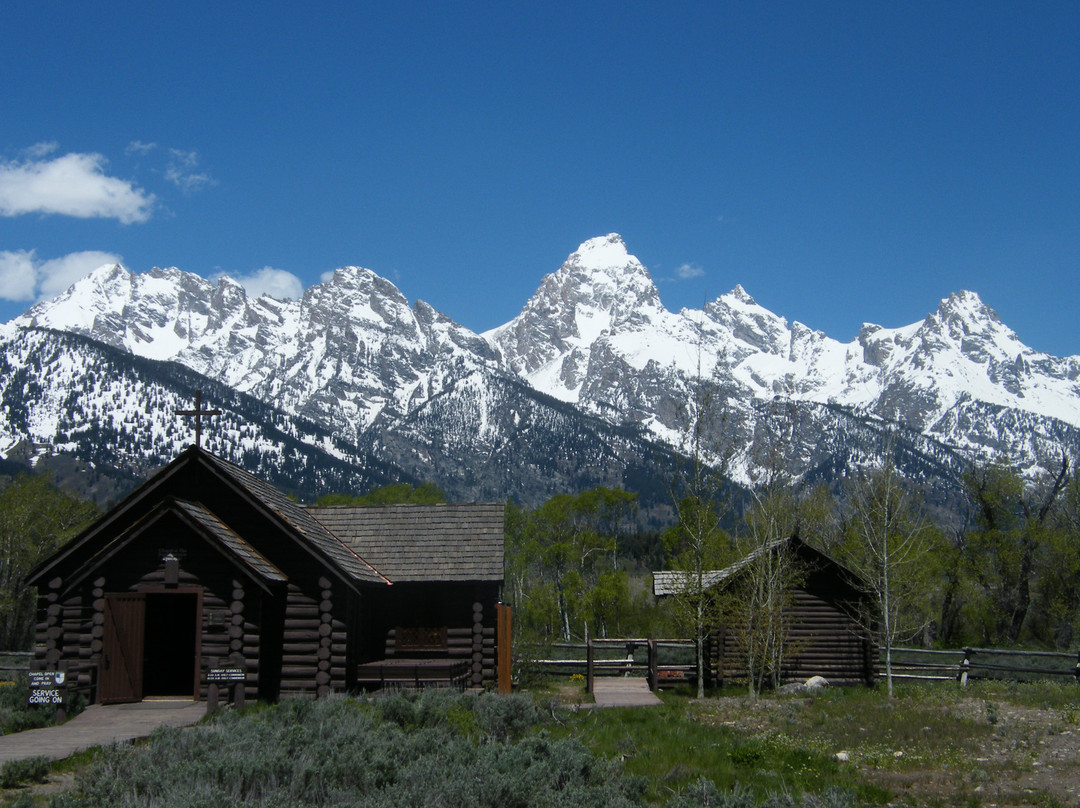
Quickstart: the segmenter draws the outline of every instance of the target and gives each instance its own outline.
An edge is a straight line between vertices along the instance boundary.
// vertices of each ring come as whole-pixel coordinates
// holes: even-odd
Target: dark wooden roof
[[[202,527],[207,533],[215,538],[240,561],[261,577],[269,581],[284,582],[288,580],[286,575],[276,567],[253,547],[202,505],[181,500],[174,500],[176,509],[187,515],[192,521]]]
[[[829,586],[834,596],[858,599],[862,598],[856,585],[858,578],[837,561],[803,541],[796,535],[775,540],[755,549],[745,557],[723,569],[703,571],[703,588],[722,587],[742,572],[763,553],[772,552],[786,545],[798,556],[803,564],[818,570],[830,570],[833,574]],[[691,588],[695,585],[693,573],[682,571],[654,571],[653,576],[653,594],[658,597],[674,595]]]
[[[705,590],[721,584],[740,572],[766,552],[771,552],[789,542],[790,538],[776,539],[754,550],[745,557],[721,570],[703,570],[701,584]],[[653,585],[654,595],[659,597],[678,594],[696,586],[695,573],[688,571],[653,571]]]
[[[300,546],[319,558],[352,586],[362,583],[375,583],[386,585],[389,581],[341,540],[325,528],[302,507],[273,486],[244,470],[195,446],[191,446],[72,540],[37,565],[30,573],[27,580],[31,585],[42,586],[58,568],[88,551],[91,556],[98,551],[92,546],[111,530],[123,531],[146,512],[148,503],[150,507],[171,491],[172,481],[192,467],[201,465],[217,477],[218,481],[206,484],[230,487],[248,503],[274,522]],[[197,497],[198,491],[188,491],[183,495],[190,500]]]
[[[170,508],[216,540],[216,544],[266,582],[283,581],[287,576],[257,550],[258,536],[240,537],[228,514],[199,501],[202,490],[233,492],[241,503],[281,529],[282,534],[319,559],[351,586],[364,583],[421,582],[502,582],[504,574],[503,504],[496,504],[304,508],[270,484],[232,463],[192,446],[88,528],[31,572],[31,583],[41,586],[59,567],[99,557],[116,545],[114,537],[122,537],[167,501]]]
[[[304,508],[272,485],[239,467],[212,454],[201,452],[202,456],[244,488],[259,502],[302,536],[312,546],[357,581],[386,583],[386,577],[331,531],[327,529]]]
[[[99,550],[68,584],[76,583],[94,572],[103,561],[121,552],[133,539],[152,531],[159,530],[160,521],[170,514],[174,514],[205,536],[224,555],[231,558],[247,571],[265,589],[267,583],[285,583],[288,579],[282,572],[248,543],[201,505],[172,498],[168,498],[158,504],[149,512]]]
[[[476,504],[454,505],[340,506],[307,508],[308,513],[393,582],[468,581],[502,581],[504,576],[504,506],[500,504]]]

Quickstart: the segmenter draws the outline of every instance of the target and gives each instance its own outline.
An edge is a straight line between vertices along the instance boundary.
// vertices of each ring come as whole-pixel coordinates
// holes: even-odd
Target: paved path
[[[603,677],[597,677],[594,681],[593,693],[596,707],[656,706],[662,704],[661,700],[649,689],[647,681],[643,678]]]
[[[206,703],[189,700],[150,700],[137,703],[113,705],[91,705],[83,712],[63,725],[31,730],[0,736],[0,763],[42,755],[55,759],[61,759],[88,748],[148,736],[152,730],[162,725],[185,726],[195,723],[206,714]]]

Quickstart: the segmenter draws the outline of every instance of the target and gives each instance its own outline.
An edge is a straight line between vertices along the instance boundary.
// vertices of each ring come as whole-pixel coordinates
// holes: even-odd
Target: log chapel
[[[273,701],[290,694],[324,695],[403,679],[422,684],[488,685],[495,679],[497,612],[504,576],[503,505],[497,504],[305,508],[252,474],[200,448],[197,442],[34,570],[29,581],[40,593],[34,667],[64,672],[70,690],[102,703],[135,701],[158,696],[205,699],[214,680],[235,681],[241,698]]]

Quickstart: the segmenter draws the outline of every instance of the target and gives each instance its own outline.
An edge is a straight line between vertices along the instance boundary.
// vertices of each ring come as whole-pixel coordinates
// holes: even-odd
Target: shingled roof
[[[706,589],[722,585],[742,572],[765,553],[773,552],[785,546],[798,556],[801,564],[816,567],[826,566],[836,571],[845,588],[857,593],[854,583],[859,578],[834,559],[802,540],[797,533],[788,537],[779,538],[760,546],[741,559],[722,570],[706,570],[702,572],[702,586]],[[675,595],[688,591],[694,591],[697,583],[695,573],[687,571],[655,571],[653,575],[653,593],[658,597]]]
[[[327,529],[304,508],[273,486],[241,468],[210,453],[201,452],[201,456],[226,474],[246,490],[259,502],[301,535],[314,548],[357,581],[377,582],[386,583],[386,577],[379,572],[376,565],[363,558],[334,532]]]
[[[497,504],[353,506],[308,507],[308,513],[392,582],[465,581],[502,581],[504,576],[504,505]]]
[[[288,580],[287,576],[233,530],[200,504],[181,500],[173,500],[172,505],[201,527],[234,555],[242,563],[262,578],[270,581],[283,582]]]
[[[728,567],[720,570],[702,570],[701,585],[703,589],[709,589],[720,584],[739,573],[766,552],[770,552],[790,542],[791,537],[785,537],[768,543],[754,550],[745,557],[737,561]],[[654,595],[658,597],[674,595],[689,591],[696,591],[696,574],[691,571],[654,571],[653,576],[653,585]]]

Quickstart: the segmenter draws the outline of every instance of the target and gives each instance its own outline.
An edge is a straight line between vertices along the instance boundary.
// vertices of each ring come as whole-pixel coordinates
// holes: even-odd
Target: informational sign
[[[64,683],[66,676],[64,672],[56,671],[28,671],[30,691],[28,702],[32,705],[63,705],[63,694],[61,689]]]
[[[207,683],[221,683],[242,682],[245,678],[245,672],[243,668],[238,666],[229,666],[209,669],[207,673]]]

